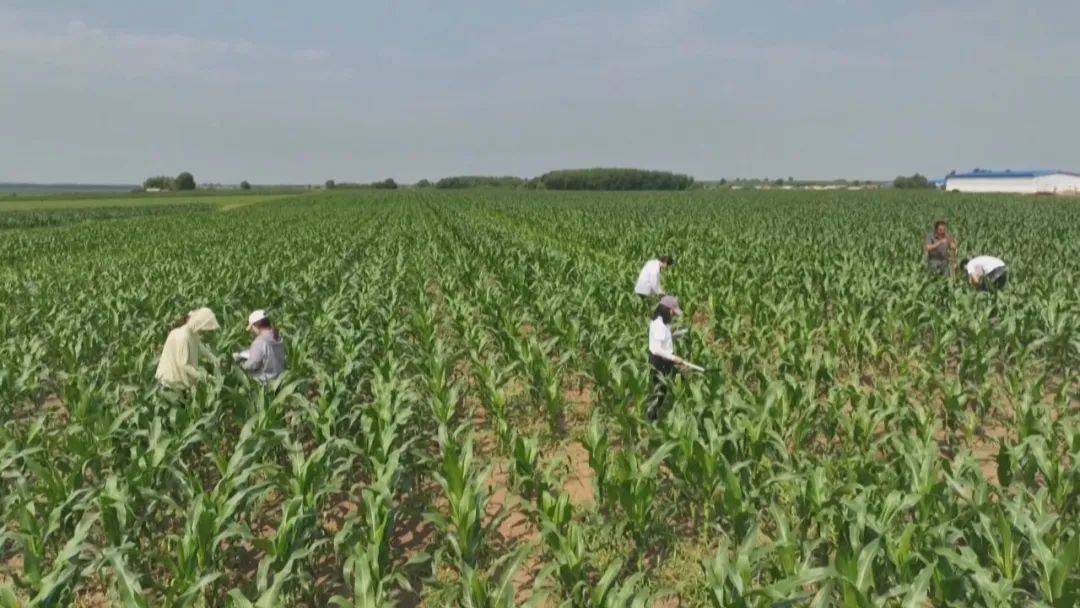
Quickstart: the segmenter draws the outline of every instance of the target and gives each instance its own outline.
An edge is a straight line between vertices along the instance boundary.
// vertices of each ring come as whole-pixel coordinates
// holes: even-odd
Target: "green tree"
[[[454,189],[478,187],[493,187],[516,188],[521,187],[526,183],[522,178],[511,176],[453,176],[443,178],[436,182],[435,187],[441,189]]]
[[[250,190],[251,188],[251,184],[247,181],[245,180],[240,183],[240,189],[245,190]]]
[[[175,189],[184,191],[196,189],[196,183],[192,174],[188,172],[182,172],[175,178]]]
[[[328,179],[330,180],[326,180],[324,187],[329,190],[330,189],[334,189],[336,186],[336,182],[332,179]]]
[[[397,183],[391,178],[384,179],[386,180],[371,183],[369,187],[376,189],[397,189],[398,187]]]
[[[562,170],[552,171],[542,175],[539,179],[545,188],[553,190],[614,190],[618,191],[639,190],[688,190],[695,181],[690,176],[663,171],[617,168],[592,168],[588,169]]]
[[[893,186],[898,189],[929,189],[934,187],[926,177],[917,173],[909,177],[899,176],[894,179]]]
[[[153,176],[144,180],[143,185],[143,189],[147,190],[152,189],[170,190],[174,189],[174,182],[173,178],[166,176]]]

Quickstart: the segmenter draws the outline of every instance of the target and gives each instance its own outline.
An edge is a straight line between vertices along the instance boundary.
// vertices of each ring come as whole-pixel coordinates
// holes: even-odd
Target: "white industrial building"
[[[949,191],[992,193],[1054,194],[1080,194],[1080,174],[1056,170],[998,171],[976,170],[968,173],[950,175],[945,178],[945,189]]]

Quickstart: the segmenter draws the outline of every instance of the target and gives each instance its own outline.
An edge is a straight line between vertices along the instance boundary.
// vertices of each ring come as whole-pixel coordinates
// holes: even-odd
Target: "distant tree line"
[[[798,180],[793,177],[761,178],[726,178],[715,181],[697,182],[692,176],[665,171],[622,168],[588,168],[551,171],[540,176],[528,179],[515,176],[466,175],[445,177],[434,182],[422,179],[407,187],[449,189],[486,188],[570,190],[601,190],[622,191],[710,189],[720,187],[824,187],[867,186],[876,187],[883,184],[870,180],[835,179],[831,180]],[[357,188],[394,189],[402,187],[391,179],[366,184],[326,181],[325,188]],[[899,177],[893,183],[896,188],[932,188],[933,184],[922,175],[917,174],[910,177]]]
[[[749,178],[737,177],[729,179],[725,177],[715,181],[701,182],[706,184],[706,189],[728,186],[751,187],[760,187],[767,186],[771,187],[786,186],[796,187],[819,186],[878,186],[880,182],[872,180],[846,179],[842,178],[827,180],[812,180],[796,179],[790,176],[786,178]]]
[[[561,170],[549,172],[537,178],[544,189],[555,190],[608,190],[619,191],[642,190],[687,190],[695,183],[691,176],[664,171],[614,168],[594,168],[590,169]]]
[[[519,188],[525,185],[526,180],[513,176],[453,176],[440,179],[435,183],[435,187],[441,189],[454,189],[480,187],[488,187]]]
[[[182,172],[174,178],[167,176],[155,176],[147,178],[143,183],[143,190],[155,189],[166,190],[194,190],[196,187],[196,183],[192,174],[188,172]]]
[[[515,176],[499,176],[469,175],[445,177],[434,182],[424,178],[410,186],[416,188],[458,189],[477,188],[576,190],[685,190],[694,187],[694,180],[691,176],[664,171],[610,168],[594,168],[590,169],[552,171],[536,178],[526,179]],[[364,184],[358,183],[340,182],[330,179],[325,182],[324,189],[358,188],[395,189],[401,187],[392,179]]]
[[[926,177],[917,173],[911,176],[899,176],[894,179],[893,183],[893,187],[897,189],[930,189],[935,187]]]
[[[375,189],[397,189],[398,187],[397,183],[391,178],[387,178],[387,179],[380,181],[369,183],[368,187]]]
[[[368,183],[337,182],[334,180],[326,180],[324,185],[325,189],[391,189],[397,189],[399,186],[393,178],[388,178],[384,180]]]

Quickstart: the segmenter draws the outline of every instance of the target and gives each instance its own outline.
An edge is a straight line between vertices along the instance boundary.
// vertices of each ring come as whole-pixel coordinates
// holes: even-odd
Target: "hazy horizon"
[[[9,94],[0,96],[0,182],[134,184],[148,176],[191,171],[200,183],[317,184],[327,179],[363,182],[391,177],[405,183],[463,174],[536,176],[552,169],[609,166],[672,170],[707,182],[723,178],[882,179],[918,172],[933,178],[975,167],[1080,169],[1075,129],[1066,128],[1080,101],[1080,81],[1075,78],[1080,41],[1070,29],[1080,18],[1080,2],[913,2],[889,7],[867,2],[758,2],[735,6],[701,0],[665,2],[529,3],[469,2],[452,6],[413,2],[314,2],[299,6],[270,6],[246,0],[161,6],[126,0],[91,5],[65,0],[48,3],[14,0],[0,6],[0,71]]]

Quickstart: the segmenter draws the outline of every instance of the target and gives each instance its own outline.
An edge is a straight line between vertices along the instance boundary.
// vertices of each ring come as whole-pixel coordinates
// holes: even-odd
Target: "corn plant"
[[[653,531],[653,526],[663,513],[658,513],[656,500],[659,490],[659,475],[661,465],[675,447],[671,442],[661,446],[642,462],[632,450],[622,450],[616,453],[605,476],[606,492],[620,508],[625,518],[625,523],[639,550],[643,550]]]
[[[439,433],[442,455],[439,470],[433,474],[444,493],[447,503],[447,513],[431,512],[426,516],[445,536],[448,552],[459,571],[466,566],[476,568],[486,556],[485,541],[493,528],[497,526],[502,516],[498,513],[488,518],[487,509],[491,494],[484,482],[491,471],[487,468],[477,471],[474,464],[473,438],[459,431],[451,432],[441,426]]]

